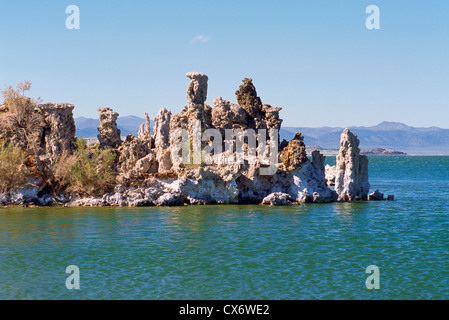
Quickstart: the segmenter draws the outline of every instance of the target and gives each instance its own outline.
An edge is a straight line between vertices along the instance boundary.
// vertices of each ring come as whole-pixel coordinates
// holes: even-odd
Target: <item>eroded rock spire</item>
[[[185,75],[191,79],[187,89],[187,97],[189,105],[203,105],[207,98],[207,85],[208,77],[204,73],[196,72],[190,72]]]
[[[345,129],[341,135],[340,148],[339,153],[336,158],[335,192],[337,192],[339,201],[366,200],[370,186],[368,180],[368,159],[365,155],[360,155],[359,140],[356,135],[352,133],[349,129]]]
[[[42,117],[42,126],[40,130],[43,136],[39,139],[43,142],[41,146],[44,150],[46,157],[53,159],[61,155],[65,152],[70,153],[73,149],[75,138],[75,122],[73,116],[74,104],[61,104],[47,103],[39,105],[36,110]]]
[[[97,136],[100,144],[100,149],[109,148],[115,148],[119,146],[122,142],[120,135],[121,131],[117,127],[116,121],[119,115],[118,113],[114,111],[110,108],[105,107],[98,109],[100,122],[100,126],[98,127],[99,135]]]

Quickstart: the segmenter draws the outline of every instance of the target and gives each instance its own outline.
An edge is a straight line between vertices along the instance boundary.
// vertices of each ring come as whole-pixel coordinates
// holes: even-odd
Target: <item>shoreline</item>
[[[316,203],[311,202],[309,203],[300,203],[298,202],[287,205],[263,204],[261,203],[230,203],[226,204],[222,203],[194,204],[189,204],[185,203],[181,205],[141,205],[135,206],[110,204],[102,205],[73,205],[69,204],[45,205],[25,204],[21,205],[1,205],[0,209],[23,208],[91,208],[169,208],[192,207],[202,207],[209,206],[213,207],[222,206],[247,206],[270,207],[298,207],[306,205],[310,205],[315,206],[331,204],[343,204],[348,202],[340,201],[334,201],[336,202]],[[365,203],[383,201],[396,201],[394,200],[389,200],[385,199],[383,200],[358,200],[350,202],[352,203]]]

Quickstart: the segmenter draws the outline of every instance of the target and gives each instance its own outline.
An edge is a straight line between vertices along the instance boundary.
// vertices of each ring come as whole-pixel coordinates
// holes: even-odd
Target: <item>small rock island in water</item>
[[[369,196],[368,158],[360,153],[358,137],[346,128],[341,134],[340,149],[333,167],[325,166],[325,157],[316,150],[308,157],[302,135],[298,132],[291,141],[278,141],[282,120],[279,116],[281,108],[262,103],[250,78],[246,78],[235,93],[238,105],[220,98],[213,100],[214,108],[206,104],[208,79],[204,73],[192,72],[186,75],[190,80],[187,90],[187,105],[180,114],[174,114],[162,107],[154,120],[155,124],[151,133],[148,113],[136,137],[130,134],[123,142],[116,122],[118,113],[109,108],[99,108],[98,145],[88,144],[83,140],[76,138],[72,104],[39,104],[28,98],[19,92],[9,88],[4,92],[5,104],[0,107],[0,156],[1,162],[0,205],[35,205],[96,206],[136,206],[202,204],[236,204],[241,203],[279,205],[364,200],[384,200],[384,196],[377,190]]]

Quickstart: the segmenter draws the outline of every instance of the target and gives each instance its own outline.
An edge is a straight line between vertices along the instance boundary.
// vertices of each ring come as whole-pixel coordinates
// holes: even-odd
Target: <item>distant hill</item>
[[[375,126],[367,127],[349,127],[350,130],[357,135],[360,140],[360,148],[367,149],[371,149],[382,148],[398,150],[411,155],[449,155],[449,129],[444,129],[436,127],[423,128],[407,126],[406,124],[395,122],[383,122]],[[306,145],[319,146],[324,149],[339,149],[340,136],[344,128],[340,127],[323,127],[319,128],[297,127],[285,127],[280,130],[280,136],[288,141],[294,136],[295,132],[301,132],[304,137],[304,141]]]
[[[360,148],[360,152],[362,155],[373,156],[405,156],[408,154],[403,152],[395,150],[382,148],[368,149],[366,149]],[[307,155],[311,155],[314,150],[319,150],[321,154],[325,155],[326,156],[335,156],[339,153],[339,149],[325,149],[319,146],[307,146],[306,144],[306,149]]]
[[[360,140],[360,148],[365,149],[375,149],[379,148],[397,150],[412,155],[449,155],[449,129],[444,129],[436,127],[422,128],[409,126],[399,122],[383,122],[375,126],[368,127],[358,126],[349,127],[350,130],[356,134]],[[279,132],[281,139],[291,140],[296,132],[302,132],[306,146],[318,146],[322,149],[339,149],[340,136],[344,128],[340,127],[321,127],[317,128],[301,127],[283,127]],[[76,136],[85,138],[92,137],[96,137],[98,133],[99,120],[82,117],[75,118],[76,126]],[[129,134],[137,135],[140,126],[146,119],[135,116],[118,117],[117,124],[123,137]],[[153,120],[151,124],[153,127]]]
[[[98,119],[94,119],[82,117],[77,117],[79,118],[75,118],[76,130],[76,136],[86,138],[92,137],[96,137],[99,133],[97,129],[100,123]],[[145,118],[141,118],[136,116],[126,116],[122,117],[118,117],[117,122],[117,126],[121,131],[121,136],[126,136],[129,134],[137,135],[140,125],[146,122]],[[153,125],[153,121],[151,121],[151,125]]]
[[[97,129],[99,125],[99,119],[94,119],[82,117],[78,117],[80,118],[75,118],[76,132],[76,136],[80,138],[81,137],[85,138],[92,137],[96,137],[99,133]]]

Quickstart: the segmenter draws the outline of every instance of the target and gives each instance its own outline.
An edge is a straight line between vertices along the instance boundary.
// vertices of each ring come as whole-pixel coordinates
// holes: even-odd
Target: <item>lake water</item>
[[[372,188],[395,196],[395,201],[321,204],[311,204],[287,207],[243,206],[238,205],[130,208],[0,208],[0,299],[290,299],[449,299],[449,157],[370,157],[369,171]],[[77,265],[80,271],[80,290],[67,290],[65,283],[68,276],[65,272],[68,265]],[[380,268],[380,290],[367,290],[365,281],[369,275],[365,271],[371,264]]]

